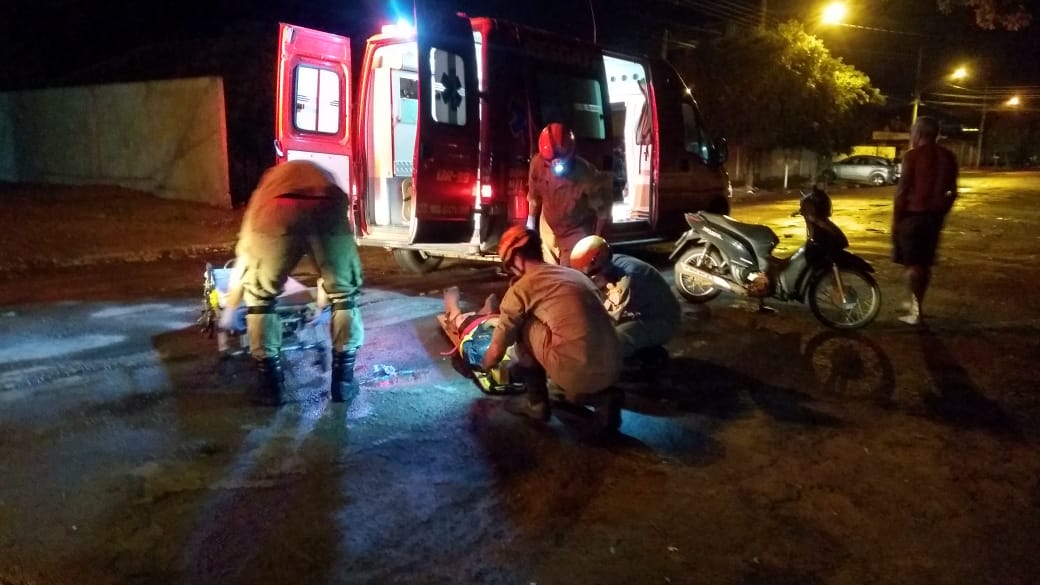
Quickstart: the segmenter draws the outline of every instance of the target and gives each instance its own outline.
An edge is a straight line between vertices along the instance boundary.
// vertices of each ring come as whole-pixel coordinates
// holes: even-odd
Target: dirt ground
[[[0,258],[0,272],[49,266],[64,266],[93,263],[108,260],[148,260],[188,251],[200,252],[232,248],[241,218],[241,210],[225,209],[189,202],[156,198],[148,193],[110,186],[71,186],[6,184],[0,183],[0,202],[4,210],[0,217],[0,231],[3,243],[3,254]]]
[[[147,263],[154,260],[182,260],[203,258],[218,261],[232,258],[244,208],[231,209],[178,200],[163,199],[146,192],[105,185],[83,186],[13,184],[0,182],[0,266],[0,276],[57,268],[126,263]],[[381,249],[361,248],[366,275],[375,276],[401,274],[391,256]],[[305,260],[299,269],[306,273],[309,268]]]

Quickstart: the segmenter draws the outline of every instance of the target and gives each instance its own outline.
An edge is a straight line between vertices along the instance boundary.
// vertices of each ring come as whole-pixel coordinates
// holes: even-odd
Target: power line
[[[724,20],[733,21],[749,27],[754,27],[758,26],[758,17],[749,15],[749,14],[715,2],[703,2],[699,0],[672,0],[673,4],[689,9],[695,10],[703,14]]]

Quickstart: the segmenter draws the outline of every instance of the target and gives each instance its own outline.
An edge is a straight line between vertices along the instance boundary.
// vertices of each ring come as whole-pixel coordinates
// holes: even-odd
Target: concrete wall
[[[783,179],[786,165],[788,177],[814,177],[819,170],[820,157],[816,153],[806,150],[792,150],[779,149],[758,154],[755,180],[760,181],[766,179]],[[729,150],[730,155],[726,165],[732,182],[739,184],[743,183],[747,180],[748,164],[748,153],[738,145],[730,145]]]
[[[59,88],[0,94],[0,146],[5,146],[4,127],[8,128],[10,151],[7,155],[0,154],[0,181],[76,184],[112,184],[151,192],[161,197],[187,200],[227,207],[231,205],[229,189],[224,93],[221,78],[205,77],[150,82]]]

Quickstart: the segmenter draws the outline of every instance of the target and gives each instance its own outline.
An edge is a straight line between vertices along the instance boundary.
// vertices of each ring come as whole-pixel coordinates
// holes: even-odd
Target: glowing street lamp
[[[968,73],[966,68],[962,66],[957,68],[951,75],[951,78],[955,80],[963,80],[968,77]]]
[[[1020,98],[1017,96],[1013,96],[1007,100],[1005,104],[1006,105],[1010,107],[1020,106]]]
[[[835,25],[842,24],[847,15],[847,6],[842,2],[833,2],[824,7],[821,20],[822,24]]]

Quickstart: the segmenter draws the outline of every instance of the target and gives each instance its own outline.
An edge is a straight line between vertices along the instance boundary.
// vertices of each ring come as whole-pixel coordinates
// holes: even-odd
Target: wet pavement
[[[703,308],[687,304],[680,336],[669,347],[674,357],[660,383],[628,395],[621,436],[605,443],[591,440],[580,423],[556,417],[547,427],[516,420],[456,370],[435,320],[442,288],[457,283],[472,304],[504,286],[490,267],[455,263],[424,278],[399,274],[380,249],[364,251],[368,278],[362,306],[369,334],[359,362],[363,393],[351,407],[329,404],[323,392],[329,375],[313,351],[288,353],[293,402],[280,410],[251,407],[244,396],[251,377],[247,362],[218,360],[214,342],[196,330],[203,258],[9,273],[0,290],[0,583],[737,583],[741,584],[1030,583],[1040,582],[1040,454],[1037,450],[1040,404],[1036,388],[1040,308],[1030,285],[1038,281],[1039,188],[1034,175],[965,176],[965,195],[949,224],[929,306],[929,327],[912,329],[895,320],[902,292],[899,272],[887,260],[890,187],[835,194],[835,221],[848,232],[853,248],[875,264],[886,297],[881,316],[869,329],[849,334],[822,329],[804,306],[778,303],[775,314],[756,313],[752,304],[725,296]],[[739,203],[732,215],[745,221],[766,221],[781,233],[785,250],[799,244],[800,219],[790,217],[790,200]],[[639,253],[667,268],[660,250]]]

